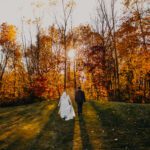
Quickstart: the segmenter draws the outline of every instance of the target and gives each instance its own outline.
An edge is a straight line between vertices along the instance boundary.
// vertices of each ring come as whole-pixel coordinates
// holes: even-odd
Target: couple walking
[[[69,95],[65,94],[67,93],[65,92],[64,91],[60,99],[59,103],[58,107],[59,105],[59,111],[60,117],[66,120],[66,121],[74,118],[75,116],[75,114],[73,106],[70,98]],[[82,114],[82,108],[83,104],[86,100],[85,101],[85,96],[84,91],[81,90],[81,87],[78,87],[77,91],[75,93],[75,100],[77,105],[78,111],[78,116]]]

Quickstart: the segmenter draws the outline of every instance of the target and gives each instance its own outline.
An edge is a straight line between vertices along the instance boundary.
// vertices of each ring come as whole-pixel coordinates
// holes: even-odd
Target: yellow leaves
[[[34,9],[39,9],[47,5],[48,5],[52,6],[57,4],[58,0],[49,0],[46,2],[45,0],[45,2],[42,0],[38,0],[36,1],[31,3],[31,5],[32,5]]]
[[[42,1],[38,1],[31,4],[36,8],[40,8],[44,6],[44,3]]]
[[[59,32],[57,28],[53,25],[49,28],[49,35],[53,41],[53,42],[57,42],[59,34]]]
[[[74,0],[72,0],[68,1],[68,3],[66,5],[66,9],[69,8],[71,8],[75,6],[76,4]]]
[[[124,4],[127,8],[134,5],[134,4],[139,3],[143,3],[144,1],[148,1],[146,0],[142,1],[144,0],[124,0]]]
[[[22,56],[20,51],[17,49],[16,49],[14,53],[16,59],[17,58],[21,58],[21,56]]]
[[[7,42],[14,42],[16,39],[16,27],[12,25],[8,25],[7,23],[3,23],[0,27],[0,44],[2,44],[2,45]]]
[[[50,37],[45,35],[46,36],[42,36],[40,39],[40,41],[42,45],[47,45],[45,44],[51,43]]]
[[[130,85],[128,85],[130,88],[131,89],[137,89],[139,86],[140,82],[143,82],[145,77],[145,76],[150,69],[150,58],[149,60],[150,54],[142,52],[142,56],[140,52],[139,54],[134,53],[136,54],[132,54],[129,56],[125,56],[129,58],[127,59],[128,58],[124,58],[124,61],[122,65],[120,65],[120,73],[121,71],[120,79],[120,83],[122,86],[122,87],[127,85],[128,84],[129,84],[129,80],[132,84],[132,86]],[[129,74],[131,71],[133,74],[134,75]],[[144,91],[144,88],[140,87],[142,91],[143,89]],[[139,95],[140,95],[140,93],[136,93]]]
[[[49,0],[49,5],[56,5],[58,0]]]

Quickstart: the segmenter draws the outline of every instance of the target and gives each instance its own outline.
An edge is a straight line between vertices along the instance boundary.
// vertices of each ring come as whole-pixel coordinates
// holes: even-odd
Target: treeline
[[[120,19],[117,18],[116,13],[115,0],[112,0],[110,6],[109,10],[107,10],[108,4],[107,6],[104,0],[98,0],[97,7],[97,14],[95,18],[94,27],[95,32],[100,35],[101,39],[101,43],[96,46],[94,42],[87,52],[88,61],[86,63],[88,69],[88,73],[90,73],[92,84],[89,84],[89,94],[92,88],[95,93],[95,98],[98,99],[103,96],[109,97],[110,100],[124,101],[129,102],[134,102],[143,103],[150,102],[150,40],[149,42],[150,36],[150,11],[147,4],[148,1],[141,1],[135,0],[131,1],[125,0],[124,3],[124,12]]]
[[[23,29],[21,35],[21,41],[17,42],[17,28],[13,25],[5,23],[0,24],[0,103],[6,105],[17,103],[29,103],[36,99],[58,99],[66,86],[67,90],[80,85],[82,86],[86,93],[87,99],[95,99],[99,100],[104,99],[120,101],[145,103],[150,102],[150,43],[149,39],[150,33],[150,13],[149,9],[142,6],[147,2],[131,1],[125,1],[124,6],[126,11],[123,15],[121,19],[116,18],[115,7],[115,0],[111,1],[109,12],[107,11],[105,1],[103,0],[98,0],[96,12],[93,25],[83,25],[73,28],[69,25],[69,20],[73,7],[73,3],[69,3],[69,6],[63,0],[62,6],[67,5],[64,10],[63,24],[59,25],[58,22],[52,25],[47,29],[42,29],[42,24],[37,21],[33,21],[36,28],[36,39],[35,43],[31,34],[29,42]],[[76,52],[76,56],[73,69],[67,54],[70,49],[74,49]]]

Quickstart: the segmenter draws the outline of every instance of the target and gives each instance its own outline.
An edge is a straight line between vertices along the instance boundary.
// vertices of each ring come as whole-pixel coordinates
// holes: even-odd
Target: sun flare
[[[75,60],[76,53],[74,49],[71,49],[68,53],[68,57],[73,60],[74,58]]]

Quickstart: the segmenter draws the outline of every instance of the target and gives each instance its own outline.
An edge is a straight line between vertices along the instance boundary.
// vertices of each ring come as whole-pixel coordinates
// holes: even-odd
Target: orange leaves
[[[47,43],[50,41],[50,37],[48,36],[42,36],[40,39],[42,44]]]
[[[36,77],[31,85],[30,90],[34,92],[35,96],[43,96],[44,93],[47,89],[47,79],[43,77]]]
[[[3,23],[0,27],[0,44],[2,45],[7,42],[14,42],[16,39],[16,27],[12,25],[8,25],[7,23]]]
[[[21,58],[22,56],[22,54],[20,50],[20,45],[18,45],[14,43],[14,58],[17,59]]]
[[[40,38],[41,47],[44,48],[46,48],[47,49],[52,47],[52,42],[51,37],[46,35],[42,35]]]
[[[66,9],[69,8],[74,7],[76,4],[74,0],[69,0],[71,1],[68,1],[66,5]]]
[[[57,42],[59,36],[59,32],[57,28],[56,29],[55,25],[53,25],[49,28],[48,32],[49,30],[49,35],[51,39],[54,43]]]

